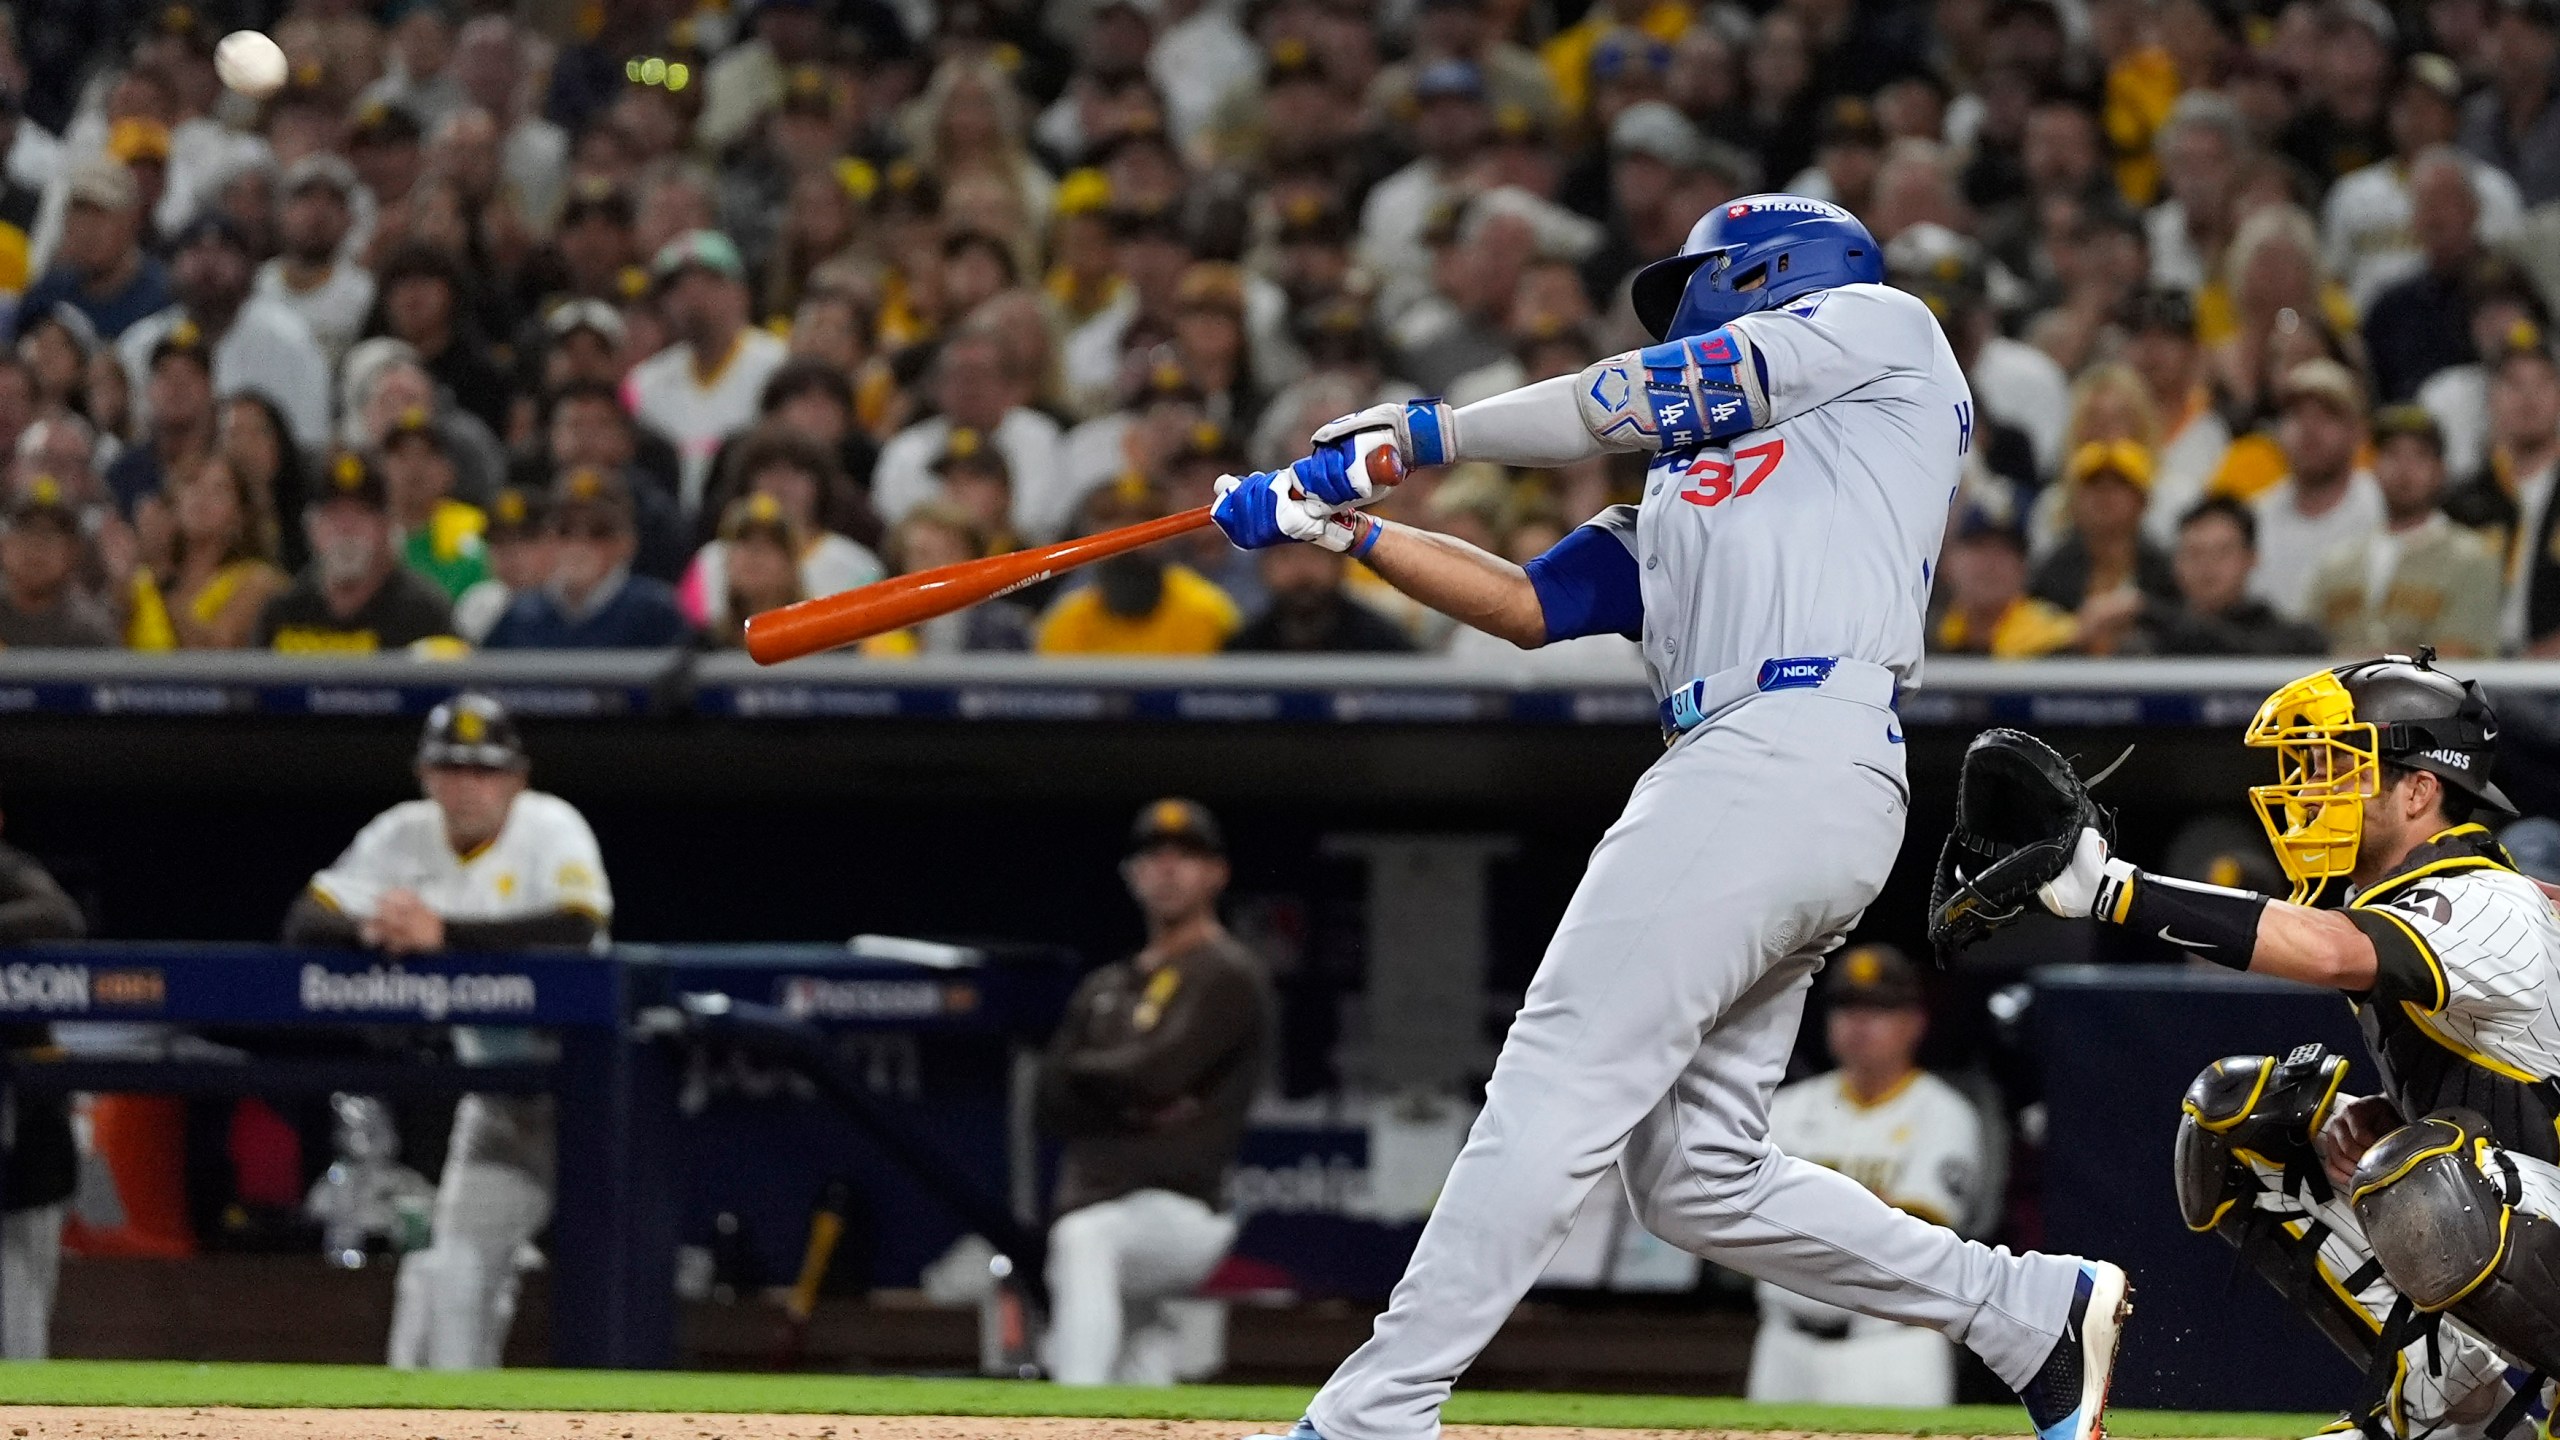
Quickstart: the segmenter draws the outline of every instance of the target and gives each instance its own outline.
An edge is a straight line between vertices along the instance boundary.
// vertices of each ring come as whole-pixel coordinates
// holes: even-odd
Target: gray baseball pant
[[[1908,806],[1902,747],[1889,709],[1821,691],[1799,689],[1746,698],[1688,734],[1645,774],[1595,851],[1498,1057],[1484,1106],[1374,1335],[1339,1368],[1308,1410],[1325,1440],[1429,1440],[1444,1398],[1559,1248],[1588,1189],[1617,1162],[1636,1212],[1657,1236],[1747,1275],[1871,1316],[1935,1329],[1970,1347],[2013,1388],[2030,1381],[2063,1330],[2080,1267],[2075,1259],[1991,1248],[1892,1208],[1847,1177],[1777,1152],[1767,1135],[1766,1102],[1783,1076],[1811,978],[1881,888],[1900,843]]]

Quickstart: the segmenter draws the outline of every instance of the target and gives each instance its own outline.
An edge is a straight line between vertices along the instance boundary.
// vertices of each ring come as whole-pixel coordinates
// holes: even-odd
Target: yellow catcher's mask
[[[2380,777],[2376,726],[2356,720],[2354,700],[2337,673],[2324,669],[2285,685],[2268,698],[2246,729],[2244,744],[2276,750],[2278,782],[2250,788],[2250,797],[2286,875],[2293,881],[2292,902],[2311,903],[2330,880],[2348,875],[2353,870],[2362,826],[2364,798],[2378,794]]]
[[[2434,669],[2432,647],[2422,647],[2417,657],[2389,655],[2313,673],[2280,688],[2264,703],[2243,737],[2246,745],[2276,750],[2278,783],[2252,787],[2251,797],[2298,903],[2313,903],[2331,880],[2351,875],[2357,860],[2367,798],[2379,794],[2385,768],[2429,771],[2446,789],[2492,811],[2513,815],[2514,807],[2491,778],[2499,725],[2478,684]]]

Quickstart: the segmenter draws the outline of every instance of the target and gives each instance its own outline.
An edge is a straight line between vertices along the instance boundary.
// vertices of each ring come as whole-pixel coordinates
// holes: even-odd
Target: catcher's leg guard
[[[2275,1193],[2316,1203],[2331,1197],[2312,1142],[2342,1087],[2348,1061],[2318,1045],[2305,1045],[2282,1058],[2243,1055],[2218,1061],[2201,1073],[2186,1094],[2175,1145],[2174,1171],[2182,1217],[2192,1231],[2217,1233],[2239,1250],[2241,1259],[2360,1365],[2372,1362],[2376,1323],[2347,1297],[2370,1285],[2374,1275],[2338,1276],[2324,1269],[2320,1257],[2329,1229],[2297,1206],[2278,1212],[2258,1208],[2261,1195]]]
[[[2489,1139],[2486,1122],[2473,1111],[2443,1110],[2392,1133],[2367,1151],[2354,1177],[2349,1199],[2386,1276],[2420,1312],[2449,1314],[2514,1359],[2546,1374],[2560,1373],[2560,1221],[2517,1208],[2523,1190],[2514,1165]]]

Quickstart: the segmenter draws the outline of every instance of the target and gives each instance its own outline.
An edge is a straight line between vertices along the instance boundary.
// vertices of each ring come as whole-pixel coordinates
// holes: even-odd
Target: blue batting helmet
[[[1633,281],[1632,301],[1638,318],[1657,339],[1670,340],[1704,335],[1745,314],[1777,307],[1809,292],[1854,283],[1881,283],[1886,276],[1883,251],[1863,224],[1843,207],[1808,197],[1773,192],[1743,197],[1714,208],[1695,223],[1679,255],[1650,264]]]

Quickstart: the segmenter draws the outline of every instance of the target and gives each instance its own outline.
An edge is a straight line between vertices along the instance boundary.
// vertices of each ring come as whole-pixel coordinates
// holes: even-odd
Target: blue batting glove
[[[1282,531],[1276,514],[1282,498],[1281,487],[1290,482],[1286,472],[1255,472],[1244,477],[1222,476],[1217,483],[1217,496],[1210,517],[1233,545],[1242,550],[1256,550],[1290,542],[1295,538]]]
[[[1328,505],[1364,502],[1369,495],[1354,452],[1356,436],[1316,442],[1310,455],[1294,462],[1291,467],[1301,488],[1310,496]]]

